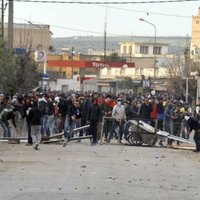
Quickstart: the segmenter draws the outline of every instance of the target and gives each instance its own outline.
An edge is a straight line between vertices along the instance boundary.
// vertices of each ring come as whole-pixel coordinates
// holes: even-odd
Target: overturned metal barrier
[[[52,143],[61,142],[65,140],[62,138],[64,134],[64,132],[61,133],[52,135],[53,136],[45,136],[42,138],[42,142],[45,144]],[[87,135],[89,136],[74,137],[69,140],[69,141],[76,140],[91,139],[94,137],[91,135]],[[85,125],[87,126],[84,126],[73,129],[73,133],[80,132],[78,131],[89,129],[90,127],[90,125]]]
[[[133,145],[141,145],[144,143],[150,146],[154,146],[156,144],[157,140],[157,136],[165,137],[169,139],[173,139],[173,140],[191,144],[195,144],[194,141],[191,141],[188,139],[183,138],[172,135],[165,131],[156,130],[156,129],[148,124],[147,124],[140,120],[131,120],[129,121],[133,124],[132,125],[130,128],[130,133],[128,138],[128,142]]]
[[[86,139],[90,139],[90,140],[94,137],[91,135],[86,136],[76,137],[70,138],[68,142],[73,141],[78,141]],[[43,141],[43,144],[55,143],[60,142],[64,142],[64,141],[63,137],[62,139],[58,139],[54,140],[56,139],[53,140]]]
[[[189,139],[182,138],[174,135],[170,135],[168,132],[162,131],[158,131],[157,134],[158,135],[166,137],[170,139],[172,139],[176,141],[187,143],[191,144],[195,144],[194,141],[190,141]]]
[[[0,141],[8,141],[9,144],[20,144],[21,141],[27,141],[27,137],[3,137],[5,138],[0,138]]]
[[[157,140],[157,136],[155,128],[143,122],[138,119],[139,120],[130,120],[131,124],[133,124],[129,127],[129,131],[128,140],[129,144],[133,145],[140,146],[143,144],[147,144],[149,146],[154,146],[156,144]]]

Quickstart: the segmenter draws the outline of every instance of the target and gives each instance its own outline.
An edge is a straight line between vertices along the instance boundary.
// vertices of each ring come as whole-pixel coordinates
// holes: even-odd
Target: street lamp
[[[156,50],[157,52],[156,47],[156,28],[155,24],[152,23],[142,18],[139,18],[139,20],[147,23],[153,26],[154,28],[155,33],[154,31],[155,35],[154,36],[154,46],[153,50],[154,58],[154,78],[153,76],[154,80],[154,88],[155,86],[156,69]]]
[[[199,88],[200,84],[200,73],[199,75],[198,71],[194,71],[196,72],[191,72],[190,75],[195,77],[197,81],[196,97],[196,104],[198,104],[199,100],[200,91],[199,93],[200,86]]]

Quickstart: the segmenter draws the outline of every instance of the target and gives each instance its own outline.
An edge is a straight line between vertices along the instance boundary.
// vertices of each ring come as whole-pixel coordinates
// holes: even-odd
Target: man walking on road
[[[41,140],[41,123],[42,113],[38,106],[38,102],[36,101],[34,101],[32,107],[32,108],[29,113],[29,117],[31,124],[31,135],[33,144],[33,148],[36,150],[38,150],[38,147]]]
[[[98,103],[98,99],[96,98],[95,97],[92,101],[92,105],[90,106],[88,116],[88,120],[90,123],[90,134],[94,135],[93,136],[93,140],[91,144],[92,145],[96,145],[98,142],[97,133],[98,129],[98,125],[101,120],[102,122],[102,112],[101,108]]]

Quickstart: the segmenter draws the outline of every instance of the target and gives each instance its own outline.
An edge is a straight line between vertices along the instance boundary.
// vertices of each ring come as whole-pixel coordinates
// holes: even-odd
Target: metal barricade
[[[147,128],[151,127],[151,129],[149,131],[148,129],[146,130],[141,127],[141,122],[139,118],[135,118],[132,120],[130,120],[123,124],[125,128],[126,123],[130,123],[130,125],[128,129],[128,132],[126,136],[127,138],[126,137],[127,142],[131,145],[135,145],[139,146],[143,144],[144,143],[150,146],[156,145],[155,144],[157,140],[156,129],[150,126]],[[123,120],[124,122],[124,119],[111,117],[103,117],[102,124],[100,139],[100,143],[103,144],[103,140],[105,136],[104,130],[105,120],[107,119],[116,120],[120,120],[120,122],[121,124]],[[120,142],[118,138],[118,143],[121,143],[121,140]],[[125,134],[123,128],[123,135]],[[112,130],[110,131],[113,131],[113,127]]]
[[[119,120],[119,124],[120,124],[125,120],[121,118],[110,117],[106,117],[104,116],[102,120],[102,124],[100,134],[100,144],[103,144],[103,140],[105,136],[104,130],[105,124],[105,120],[109,119],[112,120],[112,126],[113,126],[113,120]],[[115,130],[114,129],[113,127],[110,129],[113,129],[111,131]],[[118,136],[119,138],[119,134],[118,132]],[[117,128],[116,126],[115,128]]]

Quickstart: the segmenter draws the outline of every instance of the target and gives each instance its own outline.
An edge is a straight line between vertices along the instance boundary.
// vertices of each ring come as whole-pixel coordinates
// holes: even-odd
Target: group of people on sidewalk
[[[129,120],[134,119],[139,119],[159,130],[164,130],[173,135],[185,138],[189,138],[189,134],[193,129],[195,133],[194,139],[196,144],[196,152],[200,152],[200,134],[199,117],[200,119],[199,105],[197,105],[193,113],[189,104],[184,102],[183,98],[174,96],[170,97],[162,94],[158,96],[152,95],[127,95],[122,93],[118,95],[99,93],[97,92],[81,94],[76,93],[60,94],[51,92],[47,93],[42,93],[30,92],[25,94],[16,96],[11,96],[0,94],[0,124],[3,130],[3,137],[11,137],[10,130],[12,125],[16,128],[15,117],[17,113],[20,117],[26,119],[28,134],[28,141],[27,145],[32,145],[37,150],[42,136],[49,136],[58,133],[64,132],[64,141],[63,146],[65,147],[73,135],[74,134],[73,129],[90,124],[90,129],[85,131],[84,130],[80,131],[79,136],[91,134],[93,138],[91,145],[97,145],[99,138],[99,134],[101,127],[102,119],[104,119],[103,133],[105,142],[109,142],[115,137],[119,143],[127,143],[127,139],[130,125]],[[174,141],[169,139],[167,142],[168,147],[172,145]],[[160,138],[159,144],[162,146],[164,141]]]

